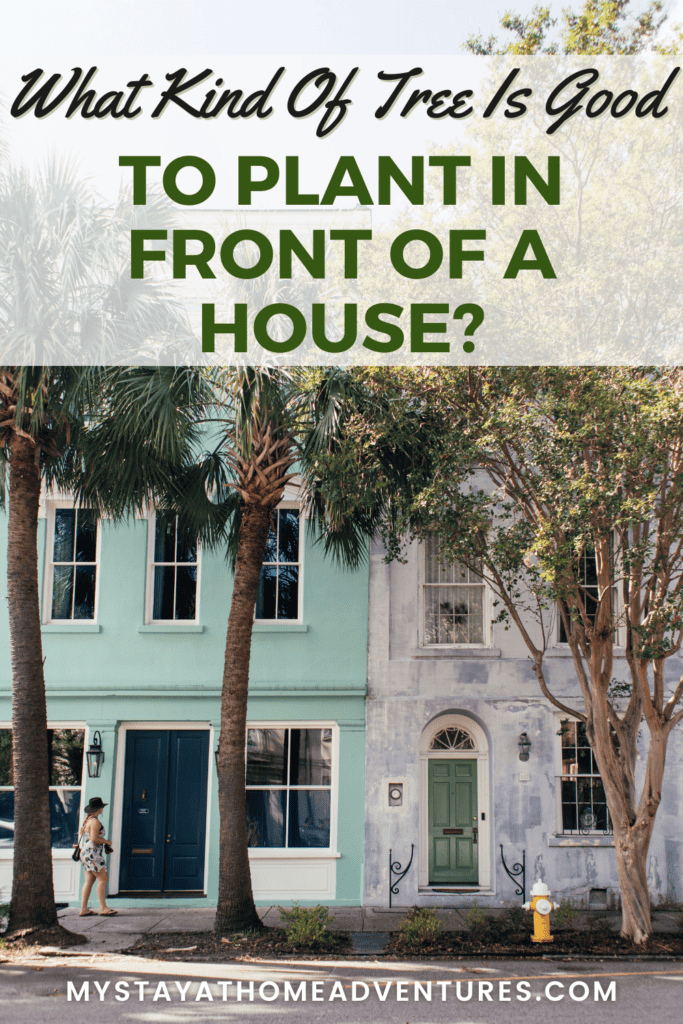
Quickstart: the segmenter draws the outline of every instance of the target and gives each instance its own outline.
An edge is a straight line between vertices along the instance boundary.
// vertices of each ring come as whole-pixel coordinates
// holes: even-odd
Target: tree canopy
[[[479,55],[567,55],[571,54],[612,55],[632,55],[642,52],[657,40],[666,17],[663,0],[651,0],[646,9],[634,13],[629,0],[586,0],[578,13],[568,9],[562,10],[559,32],[554,36],[553,31],[559,19],[553,18],[550,7],[537,5],[527,18],[508,11],[501,19],[501,27],[513,37],[506,43],[500,44],[494,35],[485,39],[479,34],[468,39],[464,46],[469,52]],[[651,45],[660,52],[676,52],[671,50],[661,50],[661,45]]]
[[[513,367],[362,371],[367,383],[388,399],[388,413],[382,428],[357,417],[349,424],[343,442],[320,459],[319,473],[335,490],[343,515],[344,493],[353,501],[366,490],[389,488],[382,528],[388,559],[403,557],[405,537],[439,535],[443,552],[485,580],[494,597],[496,623],[519,630],[543,696],[562,713],[584,722],[601,773],[614,830],[624,911],[623,933],[642,943],[652,930],[644,865],[661,792],[667,743],[672,730],[682,719],[683,679],[675,656],[683,644],[683,384],[679,369],[603,367]],[[375,461],[365,458],[389,434],[419,420],[423,425],[425,453],[434,470],[429,484],[405,489],[390,484]],[[571,654],[576,690],[556,692],[545,656],[561,636]],[[644,772],[635,771],[641,730]]]

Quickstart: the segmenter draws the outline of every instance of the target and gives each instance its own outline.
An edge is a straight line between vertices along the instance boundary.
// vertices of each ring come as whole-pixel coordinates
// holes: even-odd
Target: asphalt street
[[[47,1020],[52,1024],[162,1024],[225,1021],[271,1024],[302,1019],[337,1024],[439,1024],[446,1021],[455,1024],[539,1024],[571,1022],[638,1024],[650,1019],[655,1024],[679,1023],[683,1017],[683,962],[521,962],[517,961],[447,962],[269,962],[229,964],[187,964],[114,957],[103,963],[78,962],[0,965],[0,1020],[14,1024],[33,1024]]]

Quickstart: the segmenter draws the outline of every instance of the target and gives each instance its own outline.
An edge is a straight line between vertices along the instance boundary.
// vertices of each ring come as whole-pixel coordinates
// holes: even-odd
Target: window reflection
[[[286,783],[289,731],[284,729],[249,729],[247,740],[247,785],[260,785],[277,784],[282,785]]]
[[[95,616],[97,518],[94,510],[58,508],[55,512],[54,527],[51,618],[57,620],[73,619],[92,620]]]
[[[299,618],[299,577],[300,567],[299,544],[299,509],[277,509],[274,515],[266,546],[259,584],[255,613],[255,619],[276,620],[294,620]]]
[[[280,848],[285,846],[285,818],[287,793],[283,791],[256,790],[247,792],[247,821],[248,843],[249,847],[259,847]]]
[[[289,803],[289,847],[307,847],[324,848],[329,846],[330,836],[330,793],[326,791],[299,791],[290,792]]]
[[[49,729],[46,735],[50,789],[49,794],[51,843],[53,849],[71,848],[80,825],[81,788],[84,756],[84,729]],[[0,848],[12,849],[14,842],[14,781],[12,755],[12,732],[8,729],[0,729]]]
[[[588,834],[599,832],[606,834],[612,833],[612,824],[608,809],[604,788],[593,752],[588,742],[584,723],[564,720],[561,725],[562,773],[561,779],[562,831],[567,834],[576,833]]]
[[[189,621],[197,619],[197,560],[198,546],[196,534],[189,530],[180,517],[170,512],[158,512],[155,517],[152,609],[152,621]]]
[[[329,848],[330,843],[330,821],[332,770],[332,728],[250,728],[247,737],[247,824],[250,847],[302,848],[307,847]]]

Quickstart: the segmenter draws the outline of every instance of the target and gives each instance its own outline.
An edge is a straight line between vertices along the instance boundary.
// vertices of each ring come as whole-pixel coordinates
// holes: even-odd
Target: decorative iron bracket
[[[516,883],[515,895],[522,895],[522,903],[526,902],[526,871],[525,850],[523,850],[521,863],[518,862],[512,865],[512,869],[508,868],[505,860],[502,843],[500,846],[502,864],[507,874],[512,881]],[[518,881],[521,876],[521,883]]]
[[[405,877],[412,864],[414,852],[414,844],[411,844],[411,853],[409,862],[405,869],[403,869],[401,863],[393,860],[392,848],[389,852],[389,877],[390,881],[389,902],[389,908],[392,908],[392,895],[399,895],[398,883]]]

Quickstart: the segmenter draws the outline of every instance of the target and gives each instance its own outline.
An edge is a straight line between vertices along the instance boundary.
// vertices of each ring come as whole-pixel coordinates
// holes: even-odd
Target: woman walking
[[[79,843],[81,850],[81,860],[85,869],[85,881],[82,893],[82,902],[79,916],[93,916],[95,912],[88,908],[88,902],[93,886],[96,880],[101,916],[115,916],[118,912],[106,906],[106,889],[108,876],[104,854],[112,853],[113,849],[106,841],[104,827],[98,819],[107,805],[98,797],[93,797],[85,808],[86,817],[79,834]]]

